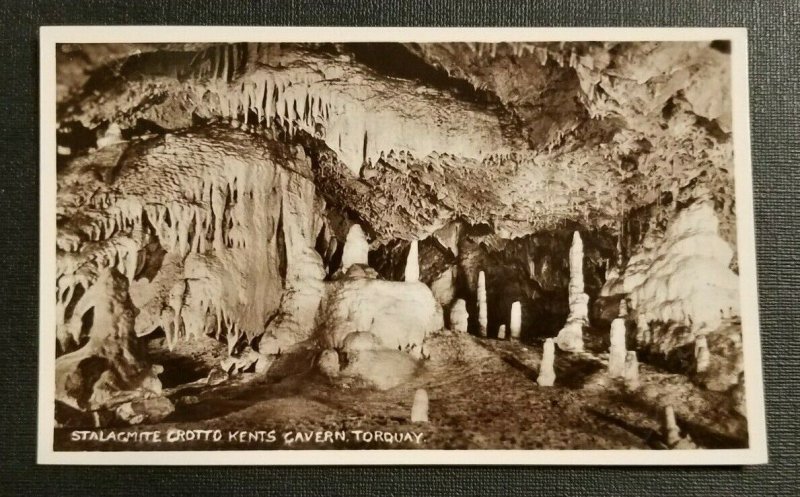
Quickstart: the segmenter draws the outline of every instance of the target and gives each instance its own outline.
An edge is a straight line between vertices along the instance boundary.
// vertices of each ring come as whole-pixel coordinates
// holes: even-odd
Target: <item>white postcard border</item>
[[[766,463],[768,458],[758,314],[755,238],[750,145],[747,32],[745,28],[528,28],[292,27],[128,26],[48,26],[40,29],[40,246],[38,446],[37,459],[38,464],[141,465],[665,465],[734,465]],[[470,41],[483,42],[534,41],[708,41],[716,39],[731,39],[732,104],[739,269],[749,444],[747,449],[672,450],[339,450],[293,450],[289,449],[197,451],[92,451],[80,452],[54,451],[55,337],[56,211],[56,43],[89,43],[290,42],[317,40],[336,42],[437,42]]]

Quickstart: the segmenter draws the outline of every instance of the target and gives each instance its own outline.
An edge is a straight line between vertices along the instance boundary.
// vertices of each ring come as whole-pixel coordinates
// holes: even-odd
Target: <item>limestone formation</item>
[[[643,315],[639,315],[636,320],[636,342],[637,346],[641,347],[647,345],[650,340],[650,326],[647,320]]]
[[[569,313],[565,326],[560,330],[555,342],[562,351],[579,352],[583,350],[583,328],[588,322],[588,307],[589,297],[584,291],[583,260],[583,244],[580,235],[577,231],[574,233],[569,255],[570,278],[568,287],[569,299]]]
[[[636,351],[628,351],[625,358],[623,377],[625,388],[632,391],[638,389],[640,385],[639,372],[639,365]]]
[[[514,340],[519,340],[521,335],[521,306],[519,301],[515,301],[512,305],[511,308],[509,324],[510,337]]]
[[[346,272],[352,264],[362,264],[367,265],[368,261],[369,245],[363,230],[359,224],[353,224],[349,230],[345,242],[342,255],[342,264],[341,269]]]
[[[683,437],[677,424],[674,411],[671,405],[664,408],[663,431],[664,441],[668,448],[673,449],[696,449],[697,447],[693,442],[688,434]]]
[[[338,377],[340,370],[340,365],[338,353],[332,349],[327,349],[322,351],[317,361],[317,365],[321,373],[329,377]]]
[[[506,326],[507,325],[503,324],[499,326],[497,334],[497,339],[500,340],[505,340],[506,338]]]
[[[415,240],[411,242],[404,272],[404,280],[407,282],[411,282],[418,281],[420,276],[419,261],[418,241]]]
[[[428,395],[425,389],[417,389],[415,393],[411,414],[411,423],[429,423],[429,418],[428,414],[429,408],[429,400]]]
[[[555,348],[553,338],[547,338],[544,343],[543,348],[543,353],[538,376],[537,379],[537,384],[544,387],[553,386],[555,379],[554,362]]]
[[[708,347],[707,339],[705,335],[700,335],[695,340],[695,344],[694,351],[696,367],[696,373],[700,374],[704,373],[708,370],[710,362],[710,355]]]
[[[621,317],[612,321],[610,332],[610,342],[608,366],[608,373],[610,378],[615,378],[622,377],[625,371],[626,353],[626,342],[625,344],[626,332],[625,322]]]
[[[668,447],[674,447],[681,441],[680,430],[676,421],[674,410],[672,406],[665,406],[663,413],[663,421],[662,425],[664,440]]]
[[[57,358],[55,365],[55,399],[79,411],[96,411],[113,408],[126,402],[161,396],[162,386],[157,374],[163,371],[163,367],[150,364],[143,346],[136,337],[134,330],[137,311],[130,298],[128,280],[113,267],[102,273],[74,310],[76,317],[92,313],[92,324],[86,336],[86,342],[80,349]]]
[[[485,275],[484,271],[480,271],[478,277],[477,299],[479,315],[478,313],[479,333],[480,331],[481,336],[487,336],[488,316],[486,286]]]
[[[466,301],[462,299],[458,299],[452,304],[449,316],[450,326],[452,330],[461,333],[466,333],[468,330],[468,321],[469,315],[466,306]]]
[[[407,350],[419,355],[424,340],[427,335],[444,327],[442,311],[428,287],[422,282],[402,282],[363,278],[351,279],[346,277],[327,284],[326,294],[315,320],[318,334],[317,339],[327,348],[341,348],[347,336],[354,332],[368,332],[374,335],[385,348]]]

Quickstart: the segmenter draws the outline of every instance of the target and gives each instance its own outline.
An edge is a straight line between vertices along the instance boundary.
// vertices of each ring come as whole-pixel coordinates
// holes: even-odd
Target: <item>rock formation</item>
[[[317,360],[317,366],[322,374],[329,377],[338,377],[340,370],[340,365],[338,353],[332,349],[324,349]]]
[[[623,376],[625,388],[631,391],[638,389],[640,385],[639,374],[639,365],[636,351],[628,351],[625,358]]]
[[[501,324],[498,329],[497,335],[497,339],[500,340],[505,340],[506,338],[506,326],[505,324]]]
[[[429,418],[428,414],[429,408],[429,400],[428,395],[425,389],[417,389],[415,393],[411,414],[411,423],[429,423]]]
[[[514,340],[519,340],[521,335],[521,306],[519,301],[512,303],[510,314],[509,324],[510,338]]]
[[[478,310],[478,315],[479,331],[481,336],[487,336],[488,316],[487,303],[486,286],[485,275],[484,271],[480,271],[478,278],[477,296]]]
[[[559,333],[555,341],[561,350],[573,352],[579,352],[583,350],[583,328],[588,322],[588,305],[589,297],[584,292],[583,261],[583,245],[580,235],[577,231],[573,234],[573,239],[569,254],[570,279],[569,284],[569,314],[565,325]]]
[[[543,347],[543,352],[539,372],[537,379],[537,384],[540,386],[553,386],[555,379],[554,362],[555,348],[553,338],[549,338],[545,340]]]
[[[612,321],[610,332],[610,342],[608,366],[608,374],[610,378],[617,378],[623,376],[625,370],[626,354],[626,329],[625,322],[621,317]]]
[[[368,260],[369,246],[362,228],[359,224],[353,224],[350,228],[347,235],[342,255],[342,264],[341,269],[346,272],[352,264],[361,264],[368,265]]]
[[[707,340],[704,335],[700,335],[695,340],[694,352],[696,367],[696,373],[700,374],[704,373],[709,369],[710,357]]]
[[[80,349],[57,358],[55,368],[56,400],[80,411],[96,411],[115,408],[128,402],[160,397],[162,392],[161,383],[157,376],[164,368],[150,363],[143,347],[137,340],[134,329],[137,310],[130,299],[128,279],[112,267],[102,272],[74,310],[76,316],[92,315],[91,327],[86,335],[86,342]],[[137,424],[147,418],[151,421],[157,421],[170,412],[168,408],[160,408],[155,412],[142,411],[131,417],[123,420]],[[165,405],[170,402],[165,399],[160,403]]]
[[[688,435],[682,437],[680,429],[677,424],[673,407],[668,405],[664,410],[663,421],[663,431],[664,441],[668,448],[673,449],[695,449],[697,448]]]
[[[411,242],[404,272],[404,281],[409,282],[414,282],[419,280],[419,259],[418,242],[415,240]]]
[[[469,317],[466,306],[466,301],[462,299],[457,299],[451,306],[449,317],[450,324],[450,328],[454,331],[462,333],[466,333],[468,330],[468,319]]]

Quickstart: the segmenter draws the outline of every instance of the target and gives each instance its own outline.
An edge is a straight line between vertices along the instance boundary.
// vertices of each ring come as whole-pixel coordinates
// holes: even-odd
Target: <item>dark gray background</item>
[[[186,494],[343,495],[444,495],[529,494],[536,495],[798,495],[798,390],[799,320],[798,275],[800,264],[797,244],[800,177],[798,112],[800,9],[798,1],[671,1],[665,0],[597,1],[479,1],[416,2],[400,0],[345,1],[227,1],[219,0],[25,1],[0,0],[3,27],[0,31],[2,93],[0,147],[0,185],[2,290],[0,294],[0,389],[0,448],[0,495],[182,495]],[[373,467],[245,467],[241,468],[75,467],[39,467],[35,466],[37,366],[38,156],[38,26],[73,24],[271,25],[614,26],[744,26],[749,28],[752,143],[762,347],[765,369],[770,465],[738,468]]]

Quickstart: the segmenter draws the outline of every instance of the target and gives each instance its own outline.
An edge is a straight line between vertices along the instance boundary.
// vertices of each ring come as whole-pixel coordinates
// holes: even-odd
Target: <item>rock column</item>
[[[503,324],[499,326],[497,335],[497,339],[500,340],[504,340],[506,337],[506,326],[507,325]]]
[[[639,365],[636,353],[635,351],[628,351],[626,355],[624,366],[624,376],[623,374],[625,388],[629,390],[634,390],[638,389],[640,385],[639,376]]]
[[[414,400],[411,412],[411,423],[425,423],[429,422],[428,412],[429,408],[429,399],[426,390],[422,389],[417,389],[415,393]]]
[[[457,299],[452,305],[449,316],[450,324],[451,329],[457,332],[464,333],[468,332],[468,321],[469,315],[466,306],[466,302],[462,299]]]
[[[610,343],[608,369],[609,378],[617,378],[623,376],[624,372],[626,357],[626,349],[625,336],[626,332],[625,321],[621,318],[617,318],[611,323],[610,338]]]
[[[404,280],[407,282],[419,281],[419,264],[418,241],[414,239],[411,243],[406,263],[404,274]]]
[[[538,385],[545,387],[553,386],[555,378],[554,365],[555,346],[552,338],[547,338],[544,343],[542,359],[540,366],[539,374],[537,380]]]
[[[477,299],[478,303],[478,312],[479,310],[478,318],[480,335],[485,337],[487,334],[488,319],[487,302],[485,275],[484,271],[480,271],[478,277]]]
[[[518,340],[521,335],[521,307],[520,302],[517,301],[512,304],[511,309],[509,325],[511,339]]]
[[[565,326],[560,330],[555,343],[563,350],[573,352],[583,351],[583,328],[588,322],[588,305],[589,297],[584,292],[583,263],[583,243],[577,230],[573,235],[573,239],[569,254],[570,279],[568,288],[569,296],[569,314]]]
[[[695,343],[694,351],[696,363],[696,373],[703,373],[707,371],[710,363],[710,355],[707,343],[707,339],[705,335],[701,335],[696,338]]]
[[[342,270],[345,271],[353,264],[368,264],[368,259],[369,245],[361,226],[357,224],[353,224],[350,228],[347,235],[342,255]]]

